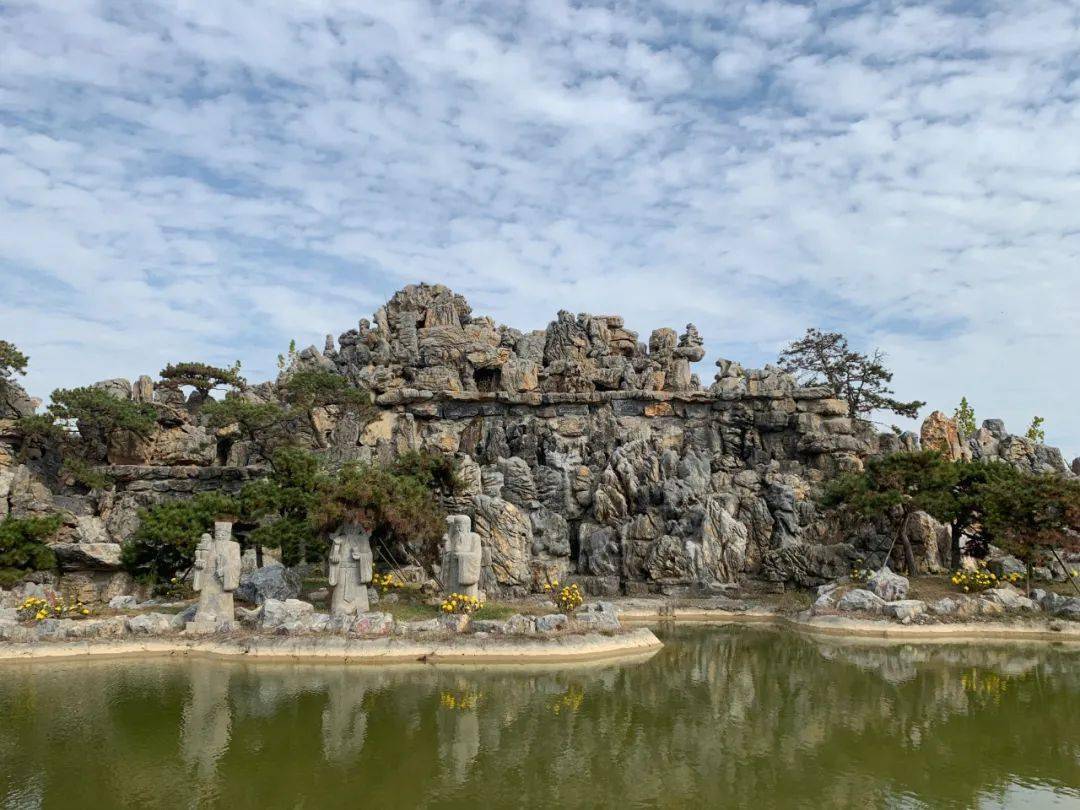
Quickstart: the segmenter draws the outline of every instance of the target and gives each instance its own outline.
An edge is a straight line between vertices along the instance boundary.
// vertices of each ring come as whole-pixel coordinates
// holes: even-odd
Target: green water
[[[1080,807],[1080,652],[1053,647],[937,646],[890,647],[819,640],[776,630],[744,627],[661,629],[667,647],[648,660],[555,668],[422,666],[383,668],[325,664],[302,665],[165,659],[24,663],[0,665],[0,806],[16,808],[203,807],[248,808],[409,807]]]

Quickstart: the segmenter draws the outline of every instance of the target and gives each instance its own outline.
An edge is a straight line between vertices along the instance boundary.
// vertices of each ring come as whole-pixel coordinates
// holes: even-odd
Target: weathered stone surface
[[[52,548],[62,569],[75,570],[91,569],[96,570],[118,570],[121,565],[121,545],[114,543],[54,543]]]
[[[902,621],[906,619],[909,620],[921,614],[926,612],[927,606],[923,601],[917,600],[905,600],[888,601],[881,607],[882,611],[885,615]]]
[[[1010,587],[1000,587],[985,591],[983,597],[998,603],[1008,611],[1017,612],[1040,612],[1040,606],[1033,600],[1023,596],[1016,590]]]
[[[574,613],[574,623],[578,628],[602,631],[611,631],[618,630],[621,626],[618,618],[616,606],[609,602],[598,602],[584,605]]]
[[[296,599],[281,600],[269,598],[264,601],[259,618],[259,625],[264,629],[275,630],[283,628],[287,630],[299,630],[308,627],[315,612],[314,606],[309,603]]]
[[[535,629],[537,633],[551,633],[569,628],[569,618],[564,614],[549,614],[535,617]]]
[[[243,601],[259,605],[270,599],[282,601],[296,597],[300,593],[301,579],[299,575],[279,563],[273,563],[241,575],[235,596]]]
[[[129,610],[137,607],[138,601],[134,595],[119,595],[110,599],[107,604],[108,608],[115,610]]]
[[[886,566],[872,575],[866,582],[866,589],[888,602],[905,600],[909,587],[909,579],[893,572]]]
[[[126,618],[126,629],[134,635],[144,635],[151,636],[162,635],[173,631],[173,616],[160,613],[145,613]]]
[[[617,316],[561,311],[546,328],[525,333],[473,313],[465,299],[443,286],[420,284],[403,288],[375,313],[324,346],[302,349],[284,374],[318,367],[374,393],[378,414],[369,423],[327,407],[289,424],[289,433],[336,464],[348,460],[386,463],[402,451],[423,448],[456,455],[466,491],[446,504],[448,512],[468,515],[482,540],[481,588],[495,596],[537,590],[548,579],[575,576],[593,593],[702,591],[749,577],[809,587],[843,577],[854,565],[880,566],[888,546],[881,528],[840,531],[813,506],[816,489],[837,472],[857,470],[871,454],[917,449],[919,440],[911,434],[874,436],[827,387],[802,387],[778,368],[748,369],[731,360],[717,360],[716,381],[704,390],[692,366],[706,354],[699,330],[655,329],[646,343]],[[133,535],[141,508],[215,489],[233,493],[267,469],[256,443],[231,430],[209,431],[198,401],[185,401],[142,377],[134,386],[122,380],[102,384],[112,395],[156,403],[162,415],[148,438],[118,433],[98,448],[114,462],[107,471],[117,484],[93,496],[55,485],[43,460],[15,464],[18,449],[0,425],[0,517],[64,511],[66,523],[57,542],[121,543]],[[1007,433],[1002,424],[988,421],[974,436],[955,442],[947,420],[935,419],[926,440],[943,440],[950,454],[1006,461],[1024,469],[1069,471],[1057,452]],[[944,528],[918,515],[906,529],[921,566],[932,572],[946,564]],[[274,383],[258,383],[241,394],[254,402],[271,402],[281,394]]]
[[[867,590],[861,589],[854,589],[844,594],[836,603],[837,609],[841,611],[855,611],[880,613],[886,601],[877,595]]]
[[[971,455],[970,449],[961,441],[955,421],[939,411],[934,411],[922,424],[920,436],[923,449],[940,451],[947,459],[954,461],[970,459]]]
[[[481,537],[484,547],[490,554],[490,567],[496,583],[500,586],[526,588],[531,584],[531,577],[529,565],[533,538],[530,522],[517,506],[503,499],[480,495],[475,497],[473,503],[475,511],[474,530]]]

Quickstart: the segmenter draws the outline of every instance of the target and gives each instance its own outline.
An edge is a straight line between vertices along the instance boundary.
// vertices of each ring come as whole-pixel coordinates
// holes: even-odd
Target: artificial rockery
[[[719,359],[714,380],[705,387],[691,368],[706,355],[698,329],[656,329],[645,343],[618,316],[559,313],[545,330],[523,332],[474,314],[464,298],[441,285],[420,284],[400,290],[373,316],[324,345],[289,354],[277,381],[238,386],[231,396],[253,405],[283,402],[290,377],[316,370],[339,376],[353,389],[370,392],[374,408],[360,409],[308,401],[303,414],[265,428],[219,423],[207,415],[205,389],[186,396],[173,380],[109,380],[96,384],[115,398],[153,405],[157,419],[151,431],[111,430],[92,437],[98,477],[77,476],[48,443],[32,443],[15,427],[35,406],[10,382],[0,407],[0,518],[60,514],[64,523],[51,542],[64,579],[83,599],[107,599],[133,586],[121,567],[121,546],[138,528],[140,508],[205,491],[238,492],[245,482],[266,475],[271,433],[310,447],[330,467],[352,460],[385,464],[406,451],[418,449],[452,455],[462,484],[444,504],[448,512],[468,515],[484,549],[480,587],[488,594],[508,596],[541,591],[547,582],[573,579],[590,594],[707,594],[750,580],[811,586],[844,575],[857,563],[881,564],[893,544],[893,532],[870,524],[845,529],[818,512],[813,496],[831,476],[860,468],[869,456],[931,445],[956,458],[1000,459],[1032,471],[1073,475],[1057,450],[1009,434],[994,420],[963,441],[951,421],[936,413],[924,424],[923,435],[876,432],[827,387],[800,387],[778,368],[749,369],[732,360]],[[905,528],[925,570],[947,567],[948,530],[921,512]]]

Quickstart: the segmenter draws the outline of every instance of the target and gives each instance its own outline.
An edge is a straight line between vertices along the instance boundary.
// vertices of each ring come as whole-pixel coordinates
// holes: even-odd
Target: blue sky
[[[43,398],[53,387],[154,372],[174,360],[242,361],[252,379],[273,376],[275,356],[294,338],[304,345],[348,329],[406,282],[442,282],[467,296],[476,311],[521,328],[543,328],[558,309],[621,314],[644,336],[655,326],[698,324],[710,354],[697,369],[707,384],[718,356],[760,366],[811,325],[844,331],[857,345],[889,352],[899,394],[948,411],[966,394],[980,417],[1001,416],[1017,432],[1037,413],[1046,418],[1049,440],[1079,454],[1080,348],[1080,3],[1051,0],[946,3],[742,2],[663,0],[652,2],[314,2],[5,2],[0,10],[0,333],[32,355],[28,387]]]

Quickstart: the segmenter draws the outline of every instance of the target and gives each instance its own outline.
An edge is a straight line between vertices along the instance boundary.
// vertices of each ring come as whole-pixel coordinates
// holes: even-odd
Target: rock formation
[[[869,529],[838,537],[814,508],[813,493],[830,475],[859,468],[869,455],[919,448],[917,434],[876,434],[826,388],[802,387],[778,368],[748,369],[729,359],[718,360],[715,380],[704,388],[691,368],[706,353],[698,329],[656,329],[645,342],[617,316],[559,312],[545,330],[523,332],[474,314],[465,299],[442,285],[407,286],[356,328],[297,353],[283,378],[305,367],[329,370],[372,392],[378,413],[368,422],[328,406],[289,426],[291,436],[307,443],[332,464],[352,460],[385,462],[406,450],[422,448],[454,456],[466,490],[446,504],[449,512],[466,515],[485,549],[479,587],[491,596],[536,591],[548,580],[575,576],[591,593],[702,592],[749,577],[811,585],[847,573],[856,559],[882,564],[890,539]],[[18,443],[0,418],[0,517],[61,511],[66,521],[57,541],[79,547],[63,552],[72,563],[93,558],[97,577],[138,525],[138,508],[213,488],[234,492],[267,469],[258,445],[235,428],[211,429],[178,390],[141,378],[134,385],[115,379],[102,385],[115,396],[152,400],[159,412],[157,431],[146,440],[116,435],[103,442],[113,481],[104,491],[90,491],[57,479],[58,461],[46,453],[20,460]],[[987,421],[975,435],[962,439],[946,417],[935,413],[924,432],[928,445],[942,442],[952,456],[1004,460],[1030,470],[1070,473],[1057,450],[1006,433],[1000,422]],[[930,569],[941,564],[937,526],[921,522],[910,530],[919,532]],[[273,400],[279,389],[268,381],[241,392],[252,402]]]

